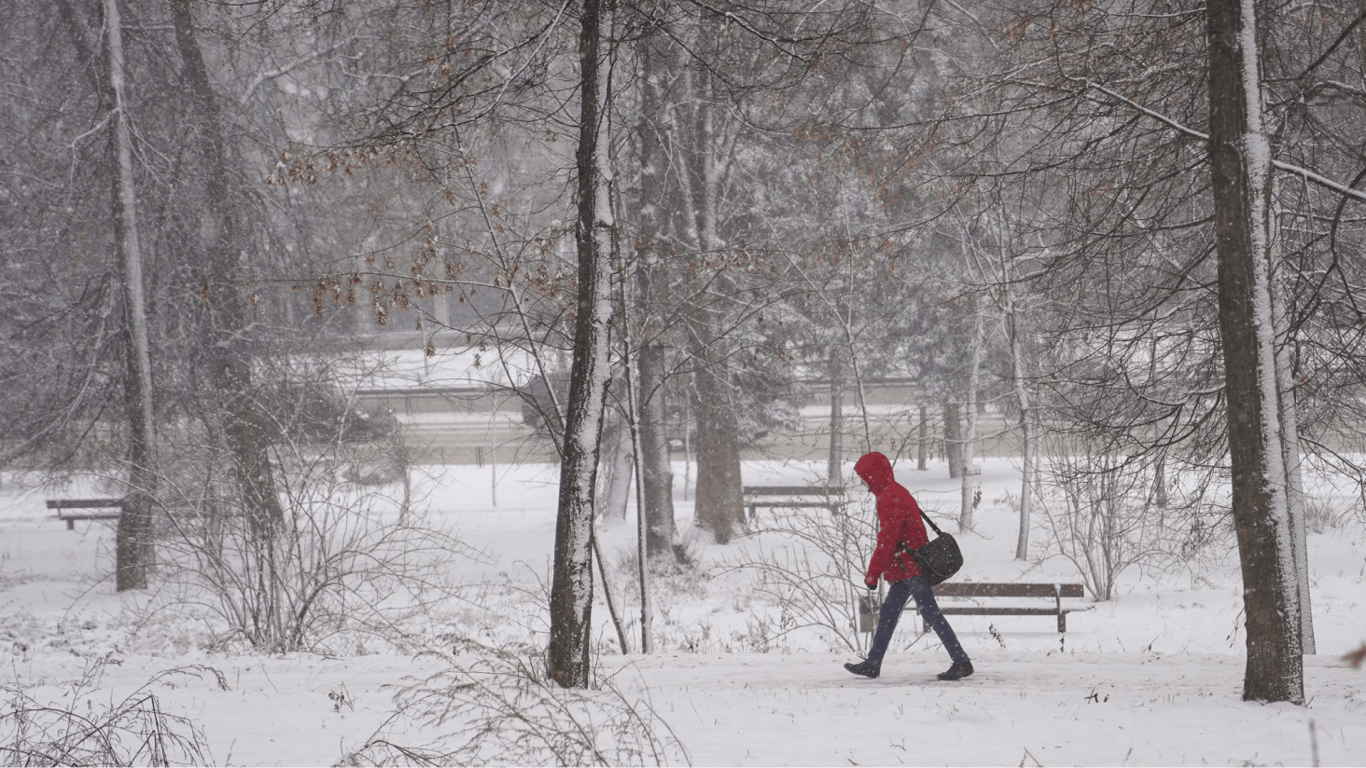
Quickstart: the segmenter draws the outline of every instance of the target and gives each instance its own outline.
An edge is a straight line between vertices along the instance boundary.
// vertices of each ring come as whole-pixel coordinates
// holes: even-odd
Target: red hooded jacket
[[[870,491],[875,495],[879,526],[877,542],[865,578],[865,584],[875,586],[880,575],[890,582],[918,576],[920,572],[909,552],[897,553],[897,545],[904,542],[910,550],[918,548],[927,543],[928,537],[917,502],[907,490],[895,481],[892,467],[886,456],[877,451],[862,456],[854,466],[855,472],[868,483]]]

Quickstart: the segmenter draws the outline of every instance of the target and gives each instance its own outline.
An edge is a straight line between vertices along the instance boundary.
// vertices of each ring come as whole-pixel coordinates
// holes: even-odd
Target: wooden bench
[[[749,513],[749,519],[754,520],[759,507],[780,508],[826,508],[834,511],[845,504],[845,488],[838,486],[748,486],[742,486],[744,503]]]
[[[1056,616],[1058,633],[1066,633],[1066,617],[1068,613],[1092,610],[1094,605],[1079,606],[1063,604],[1063,598],[1084,598],[1083,584],[1030,583],[946,582],[932,588],[942,613],[949,615],[1045,615]],[[1021,605],[1017,602],[1009,604],[985,604],[980,601],[985,598],[1018,600],[1029,599],[1046,599],[1052,603],[1040,605]],[[946,598],[952,600],[962,599],[975,601],[970,604],[945,603]],[[929,631],[922,618],[922,632]]]
[[[46,508],[59,510],[54,517],[65,521],[68,530],[74,530],[74,523],[78,520],[117,520],[122,514],[124,502],[122,498],[99,498],[95,499],[46,499]],[[84,510],[82,511],[66,511],[68,510]]]

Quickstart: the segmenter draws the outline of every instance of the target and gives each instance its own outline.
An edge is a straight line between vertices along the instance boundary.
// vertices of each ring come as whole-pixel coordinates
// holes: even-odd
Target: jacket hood
[[[861,457],[854,465],[854,471],[864,480],[868,483],[870,490],[874,493],[878,493],[894,481],[894,475],[892,467],[887,457],[879,452],[871,452]]]

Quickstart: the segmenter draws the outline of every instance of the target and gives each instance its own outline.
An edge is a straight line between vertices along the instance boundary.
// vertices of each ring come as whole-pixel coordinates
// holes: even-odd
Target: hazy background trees
[[[1091,4],[788,3],[606,2],[189,3],[182,0],[62,0],[53,14],[17,6],[0,11],[0,132],[12,138],[0,185],[0,329],[3,462],[55,472],[95,468],[111,477],[111,493],[132,498],[126,533],[149,547],[151,510],[232,508],[267,552],[291,513],[289,452],[325,413],[338,447],[351,410],[339,368],[343,347],[405,345],[436,357],[472,345],[506,377],[574,478],[566,506],[590,541],[592,517],[636,497],[645,508],[645,558],[676,557],[670,447],[696,458],[696,522],[720,543],[744,532],[740,457],[768,433],[792,429],[813,393],[834,393],[831,471],[870,448],[904,459],[925,450],[918,434],[875,446],[863,393],[874,383],[909,383],[963,487],[959,522],[970,528],[975,499],[971,462],[980,414],[1001,414],[1024,458],[1017,557],[1028,557],[1031,529],[1081,561],[1148,536],[1169,563],[1233,533],[1230,520],[1279,514],[1244,508],[1231,460],[1248,442],[1230,433],[1229,353],[1211,161],[1212,105],[1233,94],[1209,74],[1209,10],[1184,0]],[[1290,549],[1301,647],[1314,648],[1296,470],[1309,460],[1363,481],[1360,298],[1366,90],[1360,10],[1313,3],[1292,7],[1257,4],[1261,110],[1274,184],[1267,186],[1267,295],[1274,312],[1284,505],[1291,524],[1271,550]],[[609,9],[600,42],[609,73],[597,108],[586,109],[582,20]],[[137,282],[145,299],[147,365],[138,366]],[[576,548],[577,594],[593,588],[587,544]],[[611,389],[583,386],[590,336],[596,381],[617,380]],[[601,328],[582,328],[590,286]],[[1053,478],[1029,470],[1056,456]],[[151,550],[128,558],[150,568]],[[584,684],[577,666],[561,682]],[[1293,686],[1253,697],[1293,696]]]

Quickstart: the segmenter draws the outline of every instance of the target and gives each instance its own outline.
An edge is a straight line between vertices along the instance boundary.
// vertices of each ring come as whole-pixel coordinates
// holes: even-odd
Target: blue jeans
[[[938,607],[931,588],[921,576],[892,582],[886,599],[882,604],[872,645],[867,656],[869,662],[880,666],[890,643],[900,616],[908,599],[914,596],[919,612],[927,625],[935,631],[954,663],[964,663],[970,661],[952,628]]]

